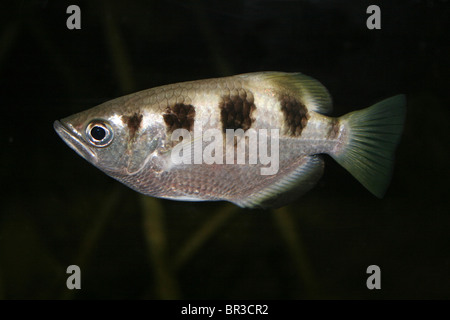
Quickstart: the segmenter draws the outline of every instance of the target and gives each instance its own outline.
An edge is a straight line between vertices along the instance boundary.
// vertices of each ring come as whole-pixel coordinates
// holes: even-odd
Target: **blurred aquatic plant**
[[[82,240],[73,264],[77,265],[84,269],[89,270],[88,265],[94,249],[99,240],[106,225],[113,212],[115,207],[117,207],[118,203],[121,198],[120,193],[121,188],[117,185],[109,192],[111,193],[105,195],[100,202],[99,209],[95,211],[97,214],[94,219],[88,230],[86,231]],[[72,299],[77,292],[76,290],[68,290],[64,287],[62,295],[62,299]]]
[[[156,288],[155,290],[158,298],[163,299],[175,299],[180,298],[180,293],[172,265],[169,263],[168,259],[166,239],[166,230],[164,224],[164,212],[159,200],[154,198],[147,197],[140,195],[140,201],[142,206],[143,222],[143,229],[147,241],[147,245],[149,253],[150,261],[153,266],[154,279]]]
[[[286,243],[291,259],[295,264],[299,283],[299,287],[305,287],[306,298],[319,298],[317,284],[310,261],[307,254],[307,251],[301,239],[301,235],[297,229],[295,220],[292,218],[292,214],[289,209],[289,207],[283,207],[273,212],[273,217],[281,235]]]

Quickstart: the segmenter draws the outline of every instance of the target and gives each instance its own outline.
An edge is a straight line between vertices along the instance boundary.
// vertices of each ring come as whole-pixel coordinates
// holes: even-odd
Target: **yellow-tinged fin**
[[[343,147],[336,153],[331,155],[337,162],[345,168],[362,184],[372,193],[382,199],[390,182],[392,174],[394,161],[394,152],[400,140],[404,124],[406,112],[406,100],[404,95],[398,95],[382,101],[368,108],[352,112],[340,118],[341,123],[348,129],[348,138]]]
[[[332,99],[327,89],[317,80],[301,73],[266,72],[265,71],[262,75],[265,79],[273,81],[279,85],[288,89],[298,96],[300,96],[303,103],[309,110],[324,114],[329,114],[332,110]]]

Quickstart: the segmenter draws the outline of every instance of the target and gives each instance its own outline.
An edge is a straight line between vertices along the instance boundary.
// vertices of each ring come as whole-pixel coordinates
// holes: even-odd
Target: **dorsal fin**
[[[327,89],[317,80],[301,73],[266,72],[265,72],[260,75],[265,79],[270,80],[285,88],[291,90],[302,99],[302,102],[306,105],[308,109],[323,114],[330,114],[332,110],[332,99]]]

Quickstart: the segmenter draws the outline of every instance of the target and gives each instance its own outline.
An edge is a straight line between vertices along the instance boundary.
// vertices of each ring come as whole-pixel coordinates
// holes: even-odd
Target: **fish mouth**
[[[99,160],[94,150],[90,148],[82,138],[73,127],[69,124],[56,120],[53,125],[54,129],[64,142],[78,154],[85,159],[95,164]]]

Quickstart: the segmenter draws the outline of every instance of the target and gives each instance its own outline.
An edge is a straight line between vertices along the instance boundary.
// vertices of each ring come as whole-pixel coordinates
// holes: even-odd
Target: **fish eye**
[[[102,120],[94,120],[87,125],[86,130],[86,135],[90,144],[97,147],[105,147],[112,142],[114,136],[113,131],[110,125],[106,121]]]

